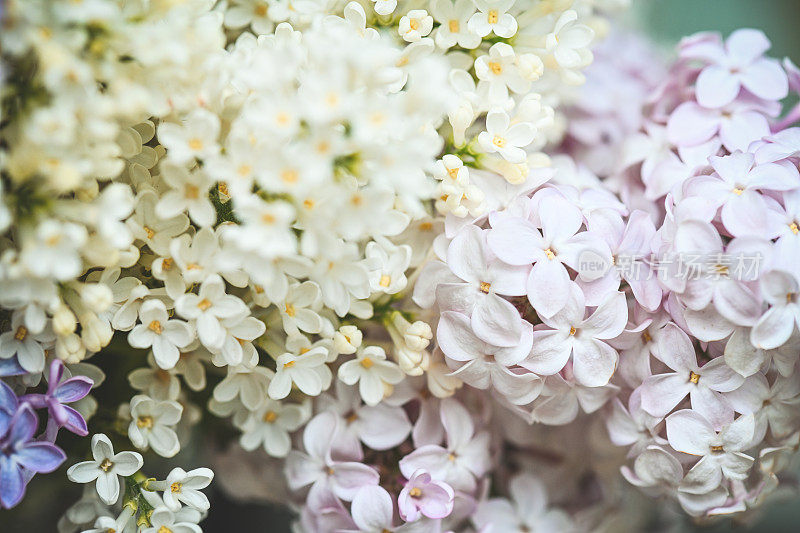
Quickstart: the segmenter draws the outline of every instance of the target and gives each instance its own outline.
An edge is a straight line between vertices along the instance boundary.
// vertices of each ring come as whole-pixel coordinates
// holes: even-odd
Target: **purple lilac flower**
[[[64,452],[52,443],[36,441],[33,437],[38,425],[38,419],[32,407],[26,403],[22,403],[10,419],[4,433],[0,438],[0,507],[11,508],[21,501],[25,491],[26,480],[29,476],[29,472],[36,473],[48,473],[53,471],[61,465],[66,458]],[[7,390],[3,394],[7,396]]]
[[[90,378],[83,376],[77,376],[61,381],[65,368],[62,360],[54,359],[50,366],[47,392],[43,394],[30,394],[22,397],[23,401],[28,402],[34,409],[47,408],[49,413],[57,427],[63,427],[80,436],[84,436],[88,434],[86,422],[78,411],[63,404],[77,401],[85,397],[92,388],[93,382]]]

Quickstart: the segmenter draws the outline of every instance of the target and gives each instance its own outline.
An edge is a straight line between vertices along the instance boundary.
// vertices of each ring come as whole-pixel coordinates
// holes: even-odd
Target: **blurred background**
[[[649,35],[666,49],[670,48],[683,36],[699,31],[718,31],[726,35],[739,27],[750,27],[762,29],[772,41],[773,46],[769,54],[778,57],[788,56],[800,64],[800,0],[633,0],[633,9],[624,17],[626,25]],[[0,533],[40,533],[56,531],[55,524],[65,509],[80,497],[81,488],[66,481],[66,469],[69,463],[49,476],[39,476],[28,486],[28,495],[18,507],[10,511],[0,511]],[[248,531],[271,533],[289,532],[290,514],[285,510],[264,505],[236,503],[228,499],[222,492],[209,489],[212,513],[202,525],[205,532]],[[786,533],[800,531],[800,499],[775,504],[765,510],[759,520],[751,524],[724,522],[714,526],[693,530],[705,533],[715,533],[724,531]],[[178,464],[199,466],[205,464],[202,458],[194,457]],[[688,525],[686,531],[693,531]]]

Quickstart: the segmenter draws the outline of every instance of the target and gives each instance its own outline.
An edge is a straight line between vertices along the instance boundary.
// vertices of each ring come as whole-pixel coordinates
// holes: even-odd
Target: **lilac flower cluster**
[[[647,99],[630,99],[639,120],[618,119],[618,138],[606,136],[606,161],[616,156],[617,165],[601,165],[580,139],[592,126],[592,109],[577,103],[575,131],[563,144],[564,155],[553,157],[557,173],[545,183],[516,189],[504,205],[441,238],[435,247],[438,258],[426,264],[415,287],[415,302],[440,314],[435,338],[453,374],[476,389],[489,389],[499,402],[532,422],[559,425],[574,421],[581,411],[603,413],[612,443],[630,448],[623,476],[634,485],[672,496],[691,515],[727,514],[753,508],[775,489],[800,436],[800,375],[796,370],[800,346],[800,280],[797,267],[800,262],[800,128],[789,127],[799,118],[797,107],[780,120],[780,100],[799,88],[797,68],[764,56],[770,43],[760,31],[738,29],[724,43],[717,34],[701,34],[682,41],[676,61]],[[759,258],[745,276],[734,270],[730,257]],[[709,259],[695,264],[657,262],[659,257],[686,257],[694,253]],[[614,265],[629,257],[644,259],[636,276]],[[599,104],[595,116],[602,117],[606,110]],[[633,79],[626,87],[647,85]]]
[[[68,405],[86,397],[94,382],[85,376],[75,376],[64,379],[65,367],[62,361],[55,359],[51,362],[47,379],[47,390],[43,393],[30,393],[18,396],[10,386],[0,379],[0,506],[7,508],[14,507],[22,500],[27,485],[36,473],[50,473],[59,467],[66,459],[66,455],[55,443],[59,429],[63,428],[82,437],[88,433],[84,417],[76,410]],[[23,369],[12,364],[4,364],[0,377],[25,374]],[[45,427],[41,428],[37,410],[45,410],[47,418]]]

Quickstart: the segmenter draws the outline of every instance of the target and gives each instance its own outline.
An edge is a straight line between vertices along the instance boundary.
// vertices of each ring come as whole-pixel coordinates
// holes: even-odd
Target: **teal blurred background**
[[[780,58],[788,56],[797,64],[800,60],[800,0],[633,0],[633,8],[626,18],[626,24],[649,35],[666,48],[672,48],[681,37],[700,31],[720,31],[724,37],[737,28],[748,27],[762,29],[774,44],[768,55]],[[760,520],[749,526],[741,524],[722,524],[711,528],[695,529],[706,533],[719,533],[729,531],[767,533],[781,533],[800,532],[800,497],[773,505],[766,510]]]

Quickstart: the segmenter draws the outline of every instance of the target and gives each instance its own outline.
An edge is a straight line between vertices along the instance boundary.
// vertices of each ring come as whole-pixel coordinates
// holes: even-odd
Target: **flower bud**
[[[101,313],[107,310],[113,302],[113,295],[111,289],[106,285],[102,283],[85,283],[80,289],[80,296],[85,305],[92,311],[96,313]]]
[[[54,332],[59,336],[66,336],[75,331],[77,324],[77,320],[74,314],[67,305],[60,303],[59,304],[53,315],[52,323]]]
[[[362,333],[356,326],[346,325],[340,328],[334,335],[334,347],[340,354],[352,354],[356,352],[357,348],[361,345],[363,337]]]
[[[83,359],[86,353],[86,349],[80,337],[76,333],[71,333],[66,335],[57,337],[55,345],[56,355],[58,358],[68,363],[78,363]]]
[[[405,341],[409,348],[416,351],[421,351],[428,347],[433,335],[431,328],[427,323],[420,321],[416,321],[408,327],[403,335]]]

